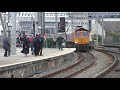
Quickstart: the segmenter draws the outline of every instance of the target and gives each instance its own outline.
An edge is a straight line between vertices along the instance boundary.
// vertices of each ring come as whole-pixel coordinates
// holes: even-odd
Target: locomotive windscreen
[[[84,37],[88,37],[89,36],[88,32],[84,32],[86,31],[82,32],[82,36]]]
[[[75,32],[75,37],[80,37],[80,31],[76,31],[78,32]]]

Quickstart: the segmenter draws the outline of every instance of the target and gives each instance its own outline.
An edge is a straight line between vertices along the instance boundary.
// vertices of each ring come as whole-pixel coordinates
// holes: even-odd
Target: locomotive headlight
[[[78,43],[78,40],[75,40],[75,43]]]

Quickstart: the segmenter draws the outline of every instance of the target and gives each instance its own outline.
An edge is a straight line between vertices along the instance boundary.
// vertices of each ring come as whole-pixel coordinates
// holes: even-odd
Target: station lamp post
[[[45,12],[42,12],[41,15],[41,22],[42,20],[41,27],[41,33],[42,35],[45,34]]]
[[[12,24],[10,22],[10,18],[11,16],[9,11],[8,13],[8,20],[7,24],[8,30],[8,35],[9,39],[11,38],[10,31],[11,33],[10,29],[12,26]],[[11,43],[11,40],[10,41]]]
[[[96,47],[98,47],[98,17],[97,15],[96,26]]]
[[[33,19],[33,35],[35,38],[35,21]]]
[[[11,12],[11,20],[12,24],[11,37],[11,55],[15,55],[16,53],[16,12]]]
[[[33,17],[31,17],[32,24],[33,26],[32,25],[33,29],[33,35],[35,38],[35,21]]]
[[[34,22],[35,26],[35,37],[37,33],[38,35],[38,22],[39,12],[35,12],[35,24]]]
[[[104,16],[102,14],[102,45],[104,45]]]
[[[55,40],[57,38],[58,28],[58,15],[56,11],[55,13]]]
[[[11,33],[12,23],[10,22],[7,23],[8,31],[8,35],[9,41],[11,44]]]

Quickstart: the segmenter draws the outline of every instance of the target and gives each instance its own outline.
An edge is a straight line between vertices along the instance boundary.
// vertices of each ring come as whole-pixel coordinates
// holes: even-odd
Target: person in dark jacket
[[[38,55],[43,56],[42,53],[42,49],[44,45],[44,37],[42,37],[39,33],[39,52],[40,54]]]
[[[32,42],[30,40],[30,43],[32,43],[31,51],[32,51],[32,55],[35,55],[35,46],[34,41],[35,43],[35,37],[33,36]]]
[[[62,44],[64,39],[62,36],[59,36],[56,41],[58,43],[59,51],[60,49],[63,50]]]
[[[29,39],[25,36],[24,35],[23,44],[23,48],[22,53],[26,54],[25,55],[26,57],[28,53],[29,55],[29,48],[30,44],[29,46],[30,42]]]
[[[6,57],[10,56],[10,43],[7,37],[3,40],[3,47],[5,50],[4,57]]]
[[[30,43],[31,51],[33,51],[33,38],[34,38],[31,34],[30,37]]]
[[[53,40],[53,48],[56,48],[56,42],[57,41]]]
[[[35,56],[38,56],[39,54],[39,45],[40,47],[39,42],[39,36],[38,33],[34,39],[33,39],[34,51]]]

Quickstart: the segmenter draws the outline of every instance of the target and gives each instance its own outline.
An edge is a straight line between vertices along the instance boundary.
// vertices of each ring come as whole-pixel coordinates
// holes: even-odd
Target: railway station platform
[[[8,57],[4,57],[4,51],[0,52],[0,78],[4,78],[21,77],[26,77],[31,75],[35,72],[39,72],[39,73],[49,69],[52,68],[62,65],[63,63],[70,59],[72,59],[74,54],[73,53],[75,50],[75,48],[63,48],[63,50],[58,50],[58,48],[43,48],[43,56],[35,56],[31,54],[31,51],[28,55],[28,57],[24,57],[26,56],[22,53],[21,52],[22,48],[17,48],[16,55],[12,55]]]

